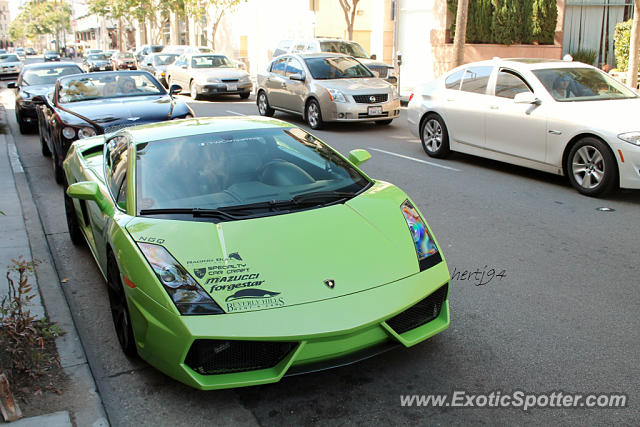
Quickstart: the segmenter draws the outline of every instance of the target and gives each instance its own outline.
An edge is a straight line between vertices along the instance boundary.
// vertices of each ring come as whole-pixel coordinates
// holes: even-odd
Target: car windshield
[[[156,95],[165,94],[166,92],[157,81],[147,73],[125,73],[113,72],[111,73],[99,73],[66,78],[60,80],[60,86],[58,98],[60,103],[69,103],[106,98]]]
[[[153,59],[154,65],[160,66],[163,65],[169,65],[173,63],[179,55],[175,54],[156,54]]]
[[[320,58],[305,58],[305,61],[314,79],[332,79],[355,78],[366,78],[375,77],[369,69],[354,59],[349,57],[322,57]]]
[[[356,42],[338,41],[327,41],[323,42],[320,42],[320,47],[321,51],[325,52],[340,53],[352,56],[358,58],[368,58],[367,52]]]
[[[299,128],[274,128],[223,132],[159,140],[137,145],[136,168],[138,210],[147,210],[182,209],[237,209],[242,205],[250,205],[265,214],[274,214],[273,210],[258,204],[282,203],[303,197],[307,199],[304,204],[286,207],[289,209],[304,209],[328,203],[317,195],[339,195],[342,199],[353,197],[369,185],[369,181],[334,151],[316,138]]]
[[[11,54],[13,55],[0,55],[0,63],[11,62],[20,62],[19,58],[15,55]]]
[[[577,101],[586,101],[620,99],[625,99],[638,97],[635,93],[605,73],[593,68],[558,68],[556,69],[546,69],[534,70],[533,73],[542,83],[555,100],[560,102]]]
[[[53,85],[59,77],[72,74],[82,73],[82,70],[76,66],[53,66],[50,68],[41,68],[24,70],[22,77],[22,85]]]
[[[59,53],[55,51],[47,51],[46,50],[45,55],[56,55]]]
[[[108,59],[105,54],[101,54],[103,53],[99,54],[92,54],[88,55],[88,59],[91,60],[106,60]]]
[[[192,68],[234,68],[234,66],[230,60],[226,56],[222,55],[208,55],[204,56],[196,56],[192,57],[191,64]]]
[[[153,45],[149,47],[150,51],[151,52],[155,53],[157,52],[161,52],[163,50],[164,46],[162,45]]]

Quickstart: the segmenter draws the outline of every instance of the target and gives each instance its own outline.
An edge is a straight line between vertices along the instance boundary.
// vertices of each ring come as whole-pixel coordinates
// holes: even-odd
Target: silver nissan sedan
[[[257,84],[257,104],[260,115],[272,116],[276,110],[302,115],[312,129],[320,129],[328,121],[347,122],[372,121],[380,125],[387,125],[400,115],[400,100],[396,87],[373,74],[367,67],[351,56],[333,53],[314,53],[312,54],[290,54],[277,57],[270,64],[266,72],[258,75]]]

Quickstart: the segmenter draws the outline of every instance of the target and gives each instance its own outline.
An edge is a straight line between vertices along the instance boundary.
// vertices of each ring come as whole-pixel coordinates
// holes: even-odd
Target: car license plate
[[[368,107],[368,115],[381,115],[382,113],[382,106],[371,106],[373,107]]]
[[[227,91],[237,91],[237,85],[227,85]]]
[[[100,67],[100,70],[105,70],[106,67]]]

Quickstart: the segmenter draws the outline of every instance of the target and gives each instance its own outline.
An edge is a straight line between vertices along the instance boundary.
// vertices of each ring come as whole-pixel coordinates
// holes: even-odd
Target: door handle
[[[496,110],[500,108],[497,106],[493,105],[489,107],[491,108],[489,109]]]

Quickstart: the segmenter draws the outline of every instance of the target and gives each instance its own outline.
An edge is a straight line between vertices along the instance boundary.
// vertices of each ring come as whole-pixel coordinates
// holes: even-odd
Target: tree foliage
[[[532,24],[533,0],[493,0],[495,11],[493,15],[492,28],[495,43],[510,45],[522,43],[527,44],[532,42]]]
[[[554,43],[558,12],[557,5],[557,0],[534,0],[533,7],[533,18],[532,25],[533,39],[540,44],[552,44]]]
[[[66,3],[58,3],[50,0],[38,2],[34,1],[25,4],[17,17],[11,23],[9,29],[10,37],[14,40],[19,40],[30,39],[40,35],[54,35],[59,31],[71,29],[70,20],[72,10],[70,5]]]
[[[630,20],[616,24],[614,38],[614,52],[616,59],[616,68],[620,71],[625,73],[628,69],[630,47],[630,40],[632,25],[632,20]]]

